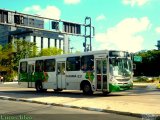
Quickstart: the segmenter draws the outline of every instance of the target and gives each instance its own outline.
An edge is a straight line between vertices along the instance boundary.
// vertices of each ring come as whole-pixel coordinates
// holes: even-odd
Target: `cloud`
[[[154,30],[158,33],[160,33],[160,27],[158,27]]]
[[[34,5],[30,7],[26,7],[23,11],[25,12],[34,11],[39,11],[41,9],[39,5]]]
[[[132,6],[132,7],[136,5],[141,6],[142,6],[149,2],[149,0],[122,0],[123,4]]]
[[[80,3],[80,0],[64,0],[64,3],[67,4],[76,4]]]
[[[54,19],[60,19],[61,12],[60,9],[54,6],[48,6],[45,8],[44,9],[42,8],[38,5],[32,5],[34,6],[27,7],[22,11],[29,14],[36,14],[40,16]]]
[[[98,16],[97,15],[96,21],[98,21],[106,19],[106,17],[102,14]]]
[[[108,29],[106,32],[107,33],[100,33],[96,34],[95,38],[97,42],[101,43],[100,44],[99,48],[102,49],[109,49],[126,50],[131,52],[135,52],[138,51],[142,49],[142,45],[144,40],[143,36],[140,35],[140,33],[145,31],[149,29],[150,25],[151,25],[150,22],[147,17],[144,17],[139,19],[137,18],[127,18],[118,23],[117,25],[113,27]]]

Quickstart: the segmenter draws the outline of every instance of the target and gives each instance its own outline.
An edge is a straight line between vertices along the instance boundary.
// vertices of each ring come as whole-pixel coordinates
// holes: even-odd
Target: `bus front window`
[[[126,58],[110,58],[109,62],[110,60],[110,71],[111,75],[115,76],[119,76],[130,77],[132,72],[131,64],[131,60],[130,60]]]

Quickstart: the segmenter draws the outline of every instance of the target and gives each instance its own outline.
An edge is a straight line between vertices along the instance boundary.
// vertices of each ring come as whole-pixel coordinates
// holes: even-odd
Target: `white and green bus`
[[[33,58],[29,58],[20,60],[19,65],[19,79],[18,81],[21,86],[29,88],[35,88],[37,92],[45,91],[48,89],[53,89],[54,91],[71,90],[82,90],[84,94],[91,94],[96,91],[100,91],[106,94],[116,91],[127,90],[133,87],[132,76],[133,78],[132,62],[131,57],[129,53],[124,51],[101,50],[99,51],[94,51],[82,53],[72,54],[68,54],[53,56],[45,56]]]

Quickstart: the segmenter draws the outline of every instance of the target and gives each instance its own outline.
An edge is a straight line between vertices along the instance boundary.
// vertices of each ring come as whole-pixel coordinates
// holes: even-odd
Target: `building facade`
[[[2,24],[0,24],[0,44],[3,46],[10,42],[14,39],[23,39],[29,42],[35,42],[37,46],[39,51],[44,48],[54,47],[62,49],[65,53],[69,52],[69,38],[67,35],[59,33],[57,33],[53,31],[44,30],[45,24],[44,19],[38,17],[26,15],[10,11],[0,9],[0,23],[4,23]],[[16,26],[16,25],[20,25],[24,27],[22,27]],[[15,25],[14,27],[13,25],[14,23]],[[12,25],[8,25],[11,24],[13,24]],[[25,27],[26,25],[26,29]],[[35,28],[37,29],[34,29]]]

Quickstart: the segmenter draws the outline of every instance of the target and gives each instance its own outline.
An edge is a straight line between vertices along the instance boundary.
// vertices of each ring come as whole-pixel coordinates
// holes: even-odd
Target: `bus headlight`
[[[110,79],[109,83],[113,84],[117,84],[117,82],[115,78],[115,77],[112,76]]]

